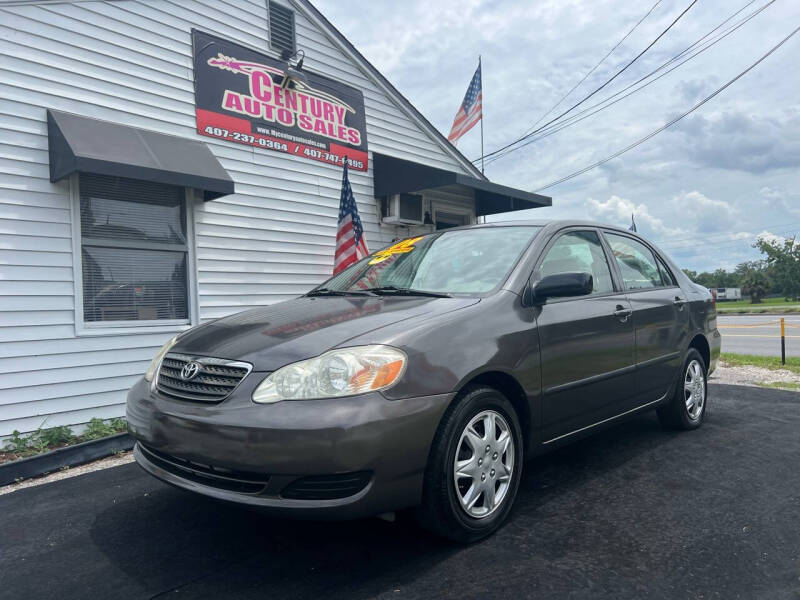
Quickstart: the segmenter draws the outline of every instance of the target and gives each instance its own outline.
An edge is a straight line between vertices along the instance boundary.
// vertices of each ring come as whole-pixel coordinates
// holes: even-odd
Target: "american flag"
[[[468,88],[463,101],[455,117],[451,131],[448,136],[448,140],[455,144],[457,140],[475,126],[482,117],[482,94],[481,71],[481,66],[480,61]]]
[[[363,233],[363,228],[348,177],[348,168],[345,162],[342,183],[334,265],[334,276],[338,273],[369,254]]]

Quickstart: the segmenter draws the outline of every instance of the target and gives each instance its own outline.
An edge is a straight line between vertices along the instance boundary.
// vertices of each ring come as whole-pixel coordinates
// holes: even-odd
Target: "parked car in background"
[[[560,221],[500,223],[450,229],[401,241],[366,258],[297,299],[236,314],[191,329],[168,341],[128,396],[127,416],[137,462],[154,476],[191,491],[292,516],[354,518],[412,508],[422,523],[445,537],[467,542],[487,536],[503,523],[512,508],[525,460],[653,408],[666,426],[689,430],[701,426],[707,406],[707,378],[719,359],[720,339],[710,292],[692,283],[666,255],[636,233],[591,222]]]
[[[715,296],[716,300],[721,301],[730,301],[741,300],[742,298],[741,288],[716,288],[715,292]]]

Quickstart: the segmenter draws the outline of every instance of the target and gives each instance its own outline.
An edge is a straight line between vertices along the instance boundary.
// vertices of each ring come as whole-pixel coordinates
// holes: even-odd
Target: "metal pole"
[[[781,333],[781,362],[784,366],[786,362],[785,347],[785,320],[783,317],[780,319]]]
[[[481,171],[484,175],[484,129],[483,124],[484,120],[483,111],[483,100],[482,98],[481,117],[480,121],[481,141]],[[482,94],[482,76],[481,55],[479,55],[479,68],[481,71],[481,96]]]

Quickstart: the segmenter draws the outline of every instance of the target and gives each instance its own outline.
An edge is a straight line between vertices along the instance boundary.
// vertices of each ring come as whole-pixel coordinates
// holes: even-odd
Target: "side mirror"
[[[571,297],[589,295],[593,289],[593,278],[591,274],[583,272],[570,272],[566,273],[560,273],[547,276],[532,285],[532,294],[534,303],[544,303],[547,298],[558,297]]]

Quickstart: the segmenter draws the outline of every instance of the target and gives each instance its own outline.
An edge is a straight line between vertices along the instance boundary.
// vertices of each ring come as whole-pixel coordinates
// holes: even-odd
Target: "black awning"
[[[199,189],[204,191],[204,199],[209,200],[234,193],[234,181],[204,143],[197,141],[58,111],[47,110],[48,124],[50,180],[55,182],[76,172],[82,172],[125,177]]]
[[[480,216],[528,209],[552,205],[552,198],[493,183],[486,180],[385,155],[373,153],[374,195],[378,197],[401,193],[407,193],[451,186],[460,186],[474,190],[476,202],[476,216]]]

